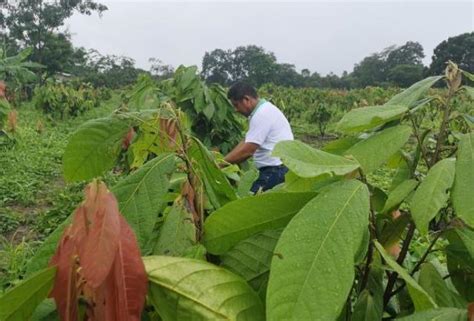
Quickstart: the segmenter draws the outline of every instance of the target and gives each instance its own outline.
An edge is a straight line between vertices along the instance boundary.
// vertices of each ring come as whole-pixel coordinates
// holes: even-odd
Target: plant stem
[[[442,233],[443,232],[438,232],[428,247],[419,261],[410,273],[412,276],[415,274],[424,262],[429,254],[431,250],[437,241],[440,237]]]
[[[373,256],[373,248],[374,248],[372,240],[368,242],[370,243],[369,244],[367,256],[367,261],[365,265],[364,272],[361,283],[360,290],[361,291],[365,289],[367,285],[370,271],[370,266],[372,262]]]
[[[431,166],[433,166],[439,159],[441,151],[441,148],[445,139],[447,126],[449,121],[450,111],[449,103],[454,93],[453,89],[450,87],[446,98],[443,107],[443,118],[437,139],[435,151],[432,159],[431,160]]]
[[[415,121],[412,114],[409,117],[411,121],[413,130],[419,146],[423,158],[429,170],[430,166],[430,162],[423,144],[423,142],[421,138],[418,130],[418,126]],[[413,166],[416,168],[416,165]]]
[[[436,234],[436,235],[422,256],[413,269],[410,273],[412,277],[419,269],[424,262],[431,251],[431,250],[435,244],[442,234],[442,231]],[[406,284],[404,283],[398,288],[392,292],[391,296],[394,296],[404,288]]]
[[[408,252],[409,248],[409,246],[413,238],[415,229],[415,225],[412,223],[410,223],[405,240],[404,240],[402,249],[397,259],[397,264],[402,265],[405,258]],[[384,310],[392,296],[392,291],[397,279],[398,275],[398,273],[394,272],[392,272],[387,283],[387,286],[384,293]]]

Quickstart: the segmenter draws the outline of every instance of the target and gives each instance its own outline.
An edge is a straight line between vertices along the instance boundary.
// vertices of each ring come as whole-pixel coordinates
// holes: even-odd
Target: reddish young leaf
[[[473,302],[469,304],[468,305],[468,321],[474,321],[474,302]]]
[[[74,211],[73,224],[65,230],[56,252],[52,258],[49,265],[56,265],[57,269],[54,286],[49,296],[55,299],[57,307],[61,320],[73,321],[77,321],[77,300],[79,291],[77,290],[79,264],[78,247],[83,241],[86,235],[85,223],[86,209],[82,206]]]
[[[147,285],[147,277],[135,236],[126,221],[119,212],[116,199],[107,189],[105,184],[95,182],[88,185],[85,191],[85,201],[75,211],[72,225],[65,230],[57,250],[49,265],[57,265],[57,272],[53,289],[49,296],[55,298],[61,321],[139,321],[145,300]],[[79,307],[84,310],[84,320],[79,320]]]
[[[122,148],[124,149],[128,149],[135,134],[135,131],[133,127],[127,132],[127,133],[123,140],[122,141]]]
[[[108,190],[104,183],[100,182],[95,184],[90,184],[86,192],[86,200],[84,205],[87,209],[91,209],[93,212],[89,212],[87,216],[90,221],[84,246],[79,249],[80,262],[83,275],[89,285],[93,288],[98,288],[104,281],[110,271],[115,258],[119,242],[120,226],[118,204],[113,194]]]
[[[6,98],[6,85],[4,81],[2,80],[0,80],[0,98]]]
[[[105,321],[139,321],[144,304],[147,291],[147,276],[140,252],[134,233],[127,223],[125,219],[121,216],[121,236],[117,255],[114,262],[111,273],[106,281],[106,289],[104,299],[105,317]]]
[[[78,258],[76,254],[74,242],[69,235],[64,235],[56,252],[51,261],[50,265],[56,265],[57,269],[54,286],[49,296],[55,299],[59,315],[61,320],[72,321],[76,321],[78,312],[77,305],[77,294],[76,285],[78,278],[77,272],[78,268]]]

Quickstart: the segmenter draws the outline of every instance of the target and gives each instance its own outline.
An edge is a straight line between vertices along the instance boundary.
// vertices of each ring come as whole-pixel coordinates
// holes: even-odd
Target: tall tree
[[[423,48],[421,44],[417,42],[408,41],[407,43],[401,46],[396,47],[388,52],[386,60],[386,69],[389,70],[399,65],[422,65],[422,59],[425,57]]]
[[[358,64],[356,64],[352,73],[356,86],[358,87],[375,86],[382,85],[386,78],[385,67],[385,62],[383,56],[380,54],[376,53],[365,58]]]
[[[474,72],[474,31],[469,33],[465,33],[454,37],[451,37],[443,41],[434,49],[434,53],[432,57],[432,61],[429,70],[430,73],[434,75],[441,74],[446,67],[446,62],[450,60],[458,64],[459,67],[467,71]]]
[[[12,39],[22,47],[30,47],[34,49],[30,59],[47,66],[49,61],[58,57],[51,57],[59,47],[66,50],[69,54],[73,54],[65,40],[69,37],[65,34],[59,37],[58,32],[59,28],[64,25],[64,21],[76,12],[89,15],[96,10],[99,14],[108,9],[107,7],[92,0],[62,0],[58,1],[36,0],[24,0],[9,3],[0,12],[0,24],[4,32],[2,37]],[[46,70],[50,73],[56,72],[55,68]],[[66,53],[64,50],[62,56]]]
[[[232,60],[232,54],[231,50],[216,49],[210,52],[206,52],[203,58],[202,65],[202,75],[208,83],[218,83],[222,85],[229,85],[233,80],[233,73]]]
[[[264,48],[252,45],[240,46],[232,50],[227,50],[217,49],[205,54],[202,63],[202,74],[207,82],[216,82],[224,85],[228,85],[236,81],[243,80],[247,81],[255,86],[260,86],[265,83],[274,82],[278,69],[277,61],[275,55],[271,52],[267,52]]]

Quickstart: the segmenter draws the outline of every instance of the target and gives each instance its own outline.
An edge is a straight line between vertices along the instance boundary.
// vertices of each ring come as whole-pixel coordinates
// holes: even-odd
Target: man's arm
[[[253,155],[258,148],[259,146],[258,144],[241,141],[236,147],[225,156],[224,160],[229,163],[233,164],[237,164],[242,162],[244,161]]]

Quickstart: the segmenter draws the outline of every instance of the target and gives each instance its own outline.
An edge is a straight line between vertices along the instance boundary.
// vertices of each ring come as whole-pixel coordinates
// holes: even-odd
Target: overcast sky
[[[424,48],[426,57],[423,62],[429,65],[433,50],[439,43],[449,37],[474,30],[474,1],[309,1],[292,2],[286,1],[267,1],[252,2],[244,0],[236,1],[145,1],[100,1],[109,7],[100,19],[97,14],[90,16],[76,15],[66,21],[66,26],[71,33],[74,45],[97,49],[103,54],[125,55],[135,59],[138,66],[148,69],[148,58],[155,57],[176,67],[180,64],[201,66],[203,54],[217,48],[228,49],[243,45],[255,44],[275,53],[279,62],[293,63],[299,71],[304,68],[324,74],[332,72],[339,74],[344,70],[351,71],[355,63],[372,53],[394,44],[401,45],[408,41],[419,41]]]

